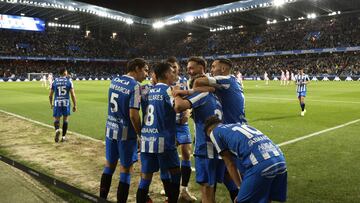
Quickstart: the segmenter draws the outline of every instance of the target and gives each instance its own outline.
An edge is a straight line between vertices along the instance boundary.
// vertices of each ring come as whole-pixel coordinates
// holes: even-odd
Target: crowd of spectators
[[[305,73],[312,75],[326,75],[349,76],[360,75],[360,54],[355,52],[348,53],[319,54],[292,55],[282,56],[257,57],[243,58],[238,60],[234,60],[234,68],[235,72],[239,71],[245,76],[262,76],[266,70],[269,76],[280,76],[282,70],[285,72],[287,70],[296,74],[299,69],[303,68]]]
[[[57,57],[116,58],[127,59],[135,56],[145,58],[154,61],[165,58],[169,56],[186,57],[197,55],[202,56],[261,52],[270,51],[354,46],[360,46],[360,13],[333,17],[323,17],[318,19],[294,21],[268,25],[259,25],[218,32],[203,32],[170,34],[161,31],[146,33],[140,32],[128,33],[119,33],[114,37],[110,37],[112,33],[91,31],[86,37],[83,30],[66,30],[50,28],[45,32],[29,32],[0,29],[0,56],[34,56]],[[266,70],[270,77],[279,75],[281,70],[288,70],[294,72],[299,68],[304,68],[307,73],[314,75],[318,74],[341,75],[360,75],[360,57],[358,52],[313,54],[297,55],[253,57],[234,59],[235,70],[241,71],[244,76],[262,75]],[[124,70],[125,62],[95,62],[51,61],[0,60],[0,77],[8,77],[12,75],[18,77],[25,77],[28,72],[49,72],[56,73],[56,68],[67,66],[74,75],[87,77],[94,76],[108,76],[116,74],[121,74]]]
[[[319,76],[324,75],[351,76],[360,76],[360,53],[354,52],[347,52],[349,53],[315,54],[277,56],[255,57],[232,59],[234,66],[234,74],[240,71],[244,77],[250,77],[263,76],[265,71],[272,77],[279,76],[282,70],[287,70],[294,73],[297,73],[298,69],[303,68],[306,73],[310,75],[315,75]],[[110,77],[116,75],[120,75],[126,72],[126,61],[120,62],[83,62],[79,61],[75,62],[57,61],[36,61],[14,60],[2,60],[0,63],[0,77],[11,77],[11,75],[21,78],[27,78],[27,73],[52,73],[57,75],[57,70],[62,67],[66,67],[74,77]],[[183,75],[186,75],[186,61],[181,61],[182,70],[181,71]],[[150,68],[159,61],[153,60],[149,62]],[[212,61],[208,61],[208,72]]]
[[[0,62],[0,77],[7,77],[28,78],[27,73],[51,73],[57,76],[60,68],[66,67],[71,75],[74,77],[109,77],[120,74],[124,74],[126,65],[126,62],[80,62],[52,61],[36,61],[14,60],[4,60]]]
[[[148,33],[138,32],[128,33],[118,33],[115,38],[111,37],[112,32],[98,31],[92,31],[85,37],[85,30],[60,29],[50,28],[45,32],[35,32],[4,30],[0,30],[0,55],[54,56],[85,57],[110,58],[128,58],[132,56],[140,56],[145,58],[152,57],[161,57],[173,56],[186,57],[194,55],[232,54],[284,50],[355,46],[360,45],[360,14],[347,15],[334,17],[323,17],[318,19],[294,21],[268,25],[264,24],[245,27],[241,29],[226,30],[221,32],[213,32],[175,33],[164,34],[159,31],[155,31]]]

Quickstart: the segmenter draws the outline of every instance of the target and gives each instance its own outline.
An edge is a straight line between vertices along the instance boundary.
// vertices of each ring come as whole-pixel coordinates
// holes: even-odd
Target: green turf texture
[[[244,91],[246,102],[246,115],[250,124],[264,133],[277,143],[283,142],[315,132],[336,126],[360,118],[360,82],[313,82],[309,84],[306,105],[307,112],[305,117],[300,117],[300,108],[295,90],[295,85],[285,86],[280,86],[278,81],[271,81],[270,85],[266,86],[263,81],[245,81]],[[360,165],[360,123],[358,123],[342,128],[293,144],[282,147],[287,159],[289,171],[289,202],[355,202],[360,201],[360,177],[359,173]],[[107,92],[110,81],[73,81],[78,101],[78,111],[71,116],[69,123],[69,130],[77,132],[98,139],[104,140],[104,133],[107,108]],[[40,82],[14,82],[10,83],[0,83],[0,109],[17,114],[52,125],[52,113],[48,99],[48,90],[42,87]],[[227,193],[222,185],[218,187],[217,198],[220,202],[228,202]]]

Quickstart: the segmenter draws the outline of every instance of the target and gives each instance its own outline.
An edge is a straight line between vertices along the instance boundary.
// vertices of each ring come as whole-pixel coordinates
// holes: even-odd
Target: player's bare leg
[[[106,199],[107,199],[108,194],[110,189],[112,178],[112,176],[116,168],[118,162],[117,159],[115,163],[111,163],[108,161],[106,161],[103,173],[101,178],[100,189],[100,197]]]
[[[59,141],[60,131],[59,127],[60,125],[60,117],[54,117],[54,121],[55,135],[55,139],[54,137],[55,142],[58,142]]]
[[[207,184],[202,184],[201,187],[201,202],[204,203],[215,203],[214,187],[212,187]]]
[[[197,200],[197,198],[190,193],[188,188],[188,184],[190,179],[191,173],[191,144],[182,144],[181,147],[181,151],[182,159],[181,168],[182,180],[180,194],[179,198],[187,201],[191,201],[192,202]]]

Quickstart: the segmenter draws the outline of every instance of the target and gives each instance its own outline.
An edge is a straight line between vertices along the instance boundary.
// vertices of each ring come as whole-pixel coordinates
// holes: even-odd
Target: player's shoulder
[[[215,78],[217,80],[230,80],[235,79],[237,78],[233,75],[216,75],[218,76],[213,76],[213,78]]]

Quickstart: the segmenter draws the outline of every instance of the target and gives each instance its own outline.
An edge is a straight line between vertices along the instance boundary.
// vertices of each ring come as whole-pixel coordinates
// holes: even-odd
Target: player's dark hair
[[[215,115],[208,117],[205,122],[204,129],[206,135],[206,133],[209,127],[211,127],[213,125],[218,124],[222,122],[221,119],[219,119],[218,115]]]
[[[174,56],[169,57],[166,61],[168,63],[178,63],[178,61],[176,57]]]
[[[135,59],[130,59],[132,60],[128,61],[127,66],[127,72],[132,72],[136,70],[136,67],[140,68],[144,68],[143,67],[148,64],[147,63],[144,59],[140,58],[133,58]]]
[[[171,64],[167,63],[159,63],[154,66],[154,72],[155,74],[157,79],[160,80],[164,80],[166,76],[165,77],[167,70],[168,72],[171,68]]]
[[[64,73],[68,70],[64,67],[63,67],[59,69],[59,73],[60,75],[64,75]]]
[[[232,61],[229,59],[224,58],[220,58],[215,60],[220,62],[218,63],[224,64],[228,66],[229,66],[230,70],[233,66]]]
[[[207,64],[206,60],[201,57],[197,57],[193,56],[194,57],[190,57],[187,62],[195,62],[199,65],[202,65],[204,68],[205,70],[207,66]]]

